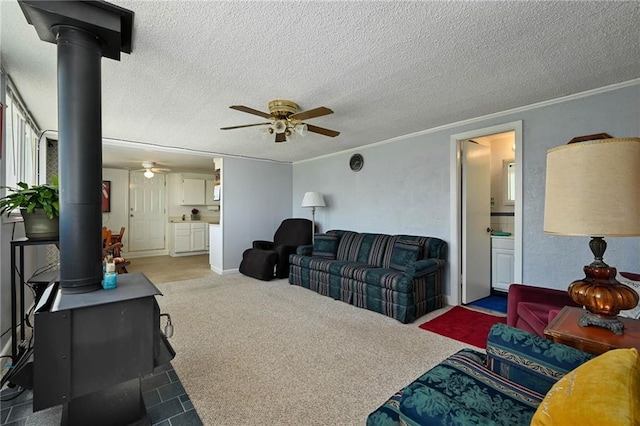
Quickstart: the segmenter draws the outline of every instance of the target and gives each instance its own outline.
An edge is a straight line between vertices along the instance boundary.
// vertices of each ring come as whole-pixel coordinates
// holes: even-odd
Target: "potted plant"
[[[57,176],[52,176],[52,184],[34,185],[30,186],[22,181],[17,184],[17,188],[7,187],[2,187],[10,192],[0,199],[0,215],[5,213],[9,214],[13,209],[19,209],[24,221],[25,231],[26,236],[30,239],[56,239],[59,235],[59,195],[58,180]]]
[[[199,220],[199,214],[198,216],[199,210],[197,208],[193,208],[191,211],[191,220]]]

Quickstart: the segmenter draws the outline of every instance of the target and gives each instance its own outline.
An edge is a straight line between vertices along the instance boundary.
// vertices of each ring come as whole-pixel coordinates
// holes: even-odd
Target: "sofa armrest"
[[[252,246],[254,249],[267,250],[273,250],[274,248],[274,243],[270,241],[260,240],[254,240]]]
[[[523,302],[537,303],[549,305],[555,305],[561,308],[565,306],[578,306],[570,297],[566,291],[520,284],[511,284],[508,291],[507,314],[507,324],[513,326],[517,324],[518,315],[517,311],[518,303]]]
[[[440,259],[432,258],[409,262],[405,267],[404,274],[409,277],[414,278],[422,276],[427,275],[436,271],[444,266],[444,262]]]
[[[563,345],[502,323],[497,323],[491,329],[488,336],[486,349],[487,359],[487,367],[493,372],[510,380],[542,394],[546,394],[553,384],[567,373],[592,358],[593,355],[568,346]]]
[[[302,245],[297,247],[296,254],[304,256],[311,256],[313,251],[313,245]]]

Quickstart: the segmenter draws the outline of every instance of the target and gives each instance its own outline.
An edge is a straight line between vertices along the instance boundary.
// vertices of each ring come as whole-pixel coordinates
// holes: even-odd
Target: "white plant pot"
[[[53,219],[49,219],[43,209],[36,209],[31,213],[27,213],[27,209],[20,209],[20,211],[24,221],[25,233],[26,237],[33,240],[38,239],[40,240],[45,239],[57,239],[59,236],[59,217],[54,217]]]

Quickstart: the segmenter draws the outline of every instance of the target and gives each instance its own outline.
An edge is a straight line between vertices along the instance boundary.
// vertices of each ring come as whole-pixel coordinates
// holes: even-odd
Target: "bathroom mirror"
[[[509,159],[507,160],[503,160],[503,180],[504,184],[503,203],[505,205],[515,205],[515,163],[514,159]]]

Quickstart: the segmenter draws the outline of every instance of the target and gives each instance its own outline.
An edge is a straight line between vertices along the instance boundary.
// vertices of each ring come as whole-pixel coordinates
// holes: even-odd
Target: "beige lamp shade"
[[[325,207],[325,202],[323,197],[321,193],[315,192],[306,192],[303,198],[302,202],[301,207]]]
[[[640,138],[612,138],[573,143],[554,148],[547,152],[547,163],[544,220],[544,232],[552,234],[582,236],[640,236]]]

